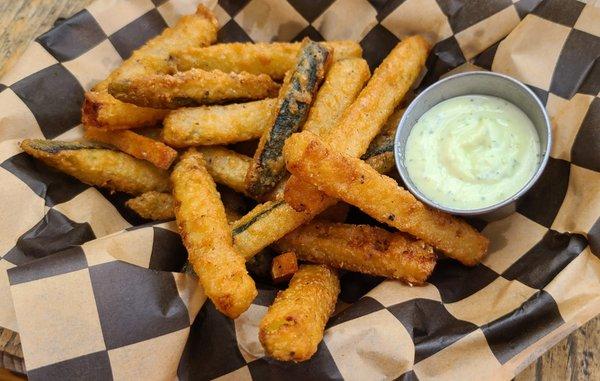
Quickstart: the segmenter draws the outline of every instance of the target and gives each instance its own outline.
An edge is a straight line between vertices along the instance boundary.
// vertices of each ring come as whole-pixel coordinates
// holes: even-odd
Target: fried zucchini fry
[[[306,265],[300,267],[299,271],[293,276],[288,288],[284,291],[279,293],[260,323],[259,330],[259,339],[267,355],[281,361],[306,361],[316,352],[318,345],[323,338],[325,325],[333,312],[340,289],[340,285],[338,277],[334,270],[322,265]]]
[[[231,318],[236,318],[248,308],[257,294],[254,282],[246,270],[244,258],[233,249],[232,244],[231,231],[226,219],[225,211],[215,184],[205,168],[202,155],[191,148],[176,165],[171,177],[175,202],[175,214],[180,233],[189,255],[189,260],[207,296],[219,311]]]
[[[150,220],[155,220],[153,221],[171,219],[175,218],[174,209],[174,199],[170,193],[163,193],[154,191],[150,191],[142,194],[125,202],[125,205],[131,209],[141,217]]]
[[[348,107],[335,125],[321,136],[326,143],[331,145],[337,151],[353,157],[359,157],[364,154],[372,140],[380,131],[395,109],[417,79],[424,66],[430,46],[423,37],[418,35],[404,39],[395,47],[376,70],[370,80],[352,105]],[[319,199],[323,197],[317,195],[317,191],[313,186],[312,194],[308,194],[310,187],[300,184],[296,177],[292,176],[286,185],[286,200]]]
[[[111,145],[128,154],[139,159],[145,160],[153,164],[157,167],[165,170],[169,168],[177,156],[177,151],[161,142],[144,136],[128,130],[117,131],[113,131],[92,127],[85,127],[85,137],[90,140]]]
[[[412,284],[423,284],[433,271],[436,261],[436,256],[431,247],[420,240],[412,239],[401,233],[392,233],[377,227],[365,225],[356,225],[322,222],[312,222],[295,230],[278,241],[273,247],[280,252],[294,251],[299,259],[347,270],[394,279],[399,279]]]
[[[386,102],[381,105],[387,109],[385,115],[391,114],[402,96],[416,79],[423,67],[427,54],[428,44],[419,36],[406,39],[395,48],[376,71],[367,85],[360,93],[358,98],[351,104],[323,138],[327,141],[343,142],[350,148],[362,146],[366,149],[374,136],[380,131],[387,117],[372,120],[363,116],[356,122],[352,119],[354,115],[368,114],[378,107],[377,102],[378,96],[385,99],[392,98],[393,102]],[[240,229],[234,236],[234,245],[248,258],[281,237],[310,220],[338,201],[317,190],[310,184],[291,176],[286,184],[286,188],[294,189],[296,192],[285,192],[286,202],[271,211],[268,205],[258,206],[240,221],[240,226],[247,225],[246,229]],[[346,130],[365,130],[365,135],[353,136],[352,140],[346,136]],[[398,86],[392,88],[385,82],[389,80]],[[377,166],[383,164],[379,160],[372,163]],[[392,92],[395,96],[390,96],[387,92]],[[356,156],[364,153],[359,151]]]
[[[298,263],[296,255],[293,252],[289,251],[274,257],[272,261],[271,270],[271,276],[274,283],[281,283],[289,281],[292,277],[298,270]]]
[[[246,178],[248,192],[256,198],[268,192],[281,180],[285,172],[285,165],[282,156],[282,148],[286,138],[299,129],[305,120],[317,90],[327,71],[331,58],[330,51],[321,44],[306,39],[296,58],[297,62],[294,68],[286,78],[279,94],[276,110],[272,115],[262,136]]]
[[[332,127],[346,109],[356,98],[370,77],[370,71],[367,62],[361,58],[349,59],[333,63],[326,76],[324,81],[317,94],[314,101],[302,130],[309,131],[319,136]]]
[[[394,141],[396,132],[401,118],[404,113],[405,109],[399,109],[389,118],[382,130],[373,140],[365,153],[361,158],[371,166],[378,169],[378,172],[386,174],[393,169],[395,165],[394,150]]]
[[[124,153],[109,149],[95,144],[32,139],[26,139],[20,143],[20,147],[28,154],[59,170],[68,174],[87,184],[107,188],[111,190],[124,192],[134,195],[138,195],[150,191],[166,192],[170,189],[169,179],[166,171],[159,169],[147,162],[132,157]]]
[[[219,44],[207,47],[192,47],[172,53],[171,58],[175,63],[178,70],[183,71],[198,68],[205,70],[220,70],[226,72],[246,72],[254,74],[266,74],[277,80],[283,79],[287,71],[294,67],[296,57],[301,48],[301,42],[291,43],[276,42],[274,43],[229,43]],[[362,50],[359,44],[353,41],[330,41],[322,43],[333,52],[333,60],[336,61],[351,58],[361,58]]]
[[[115,80],[120,81],[137,76],[155,73],[169,73],[175,70],[169,60],[170,51],[184,49],[194,46],[205,46],[216,42],[218,24],[216,18],[206,7],[199,5],[195,14],[181,17],[173,27],[165,29],[160,35],[154,38],[141,47],[106,79],[95,86],[93,90],[86,93],[82,111],[84,124],[112,129],[124,129],[138,127],[151,126],[160,122],[166,115],[168,111],[139,107],[134,105],[123,103],[108,94],[108,85]]]
[[[114,81],[110,83],[108,90],[111,95],[124,102],[132,103],[139,106],[146,107],[174,109],[184,107],[221,103],[228,101],[238,101],[262,99],[276,96],[279,86],[267,74],[255,75],[247,73],[225,73],[219,70],[209,71],[198,69],[192,69],[188,71],[171,74],[152,74],[136,77],[122,81]]]
[[[223,145],[260,138],[266,127],[266,122],[275,108],[277,99],[265,99],[257,101],[237,104],[205,106],[190,108],[183,108],[173,111],[165,118],[162,138],[168,144],[174,147],[185,147],[203,145]]]
[[[438,249],[448,256],[457,260],[466,265],[476,265],[487,252],[488,240],[467,223],[448,214],[428,208],[411,194],[397,184],[394,180],[379,173],[363,161],[340,153],[324,143],[315,135],[308,132],[293,134],[287,141],[284,150],[287,167],[290,172],[329,195],[356,206],[375,219],[414,236]]]
[[[206,167],[208,171],[213,178],[215,182],[226,186],[240,193],[245,193],[246,188],[244,180],[252,159],[248,157],[222,147],[214,147],[203,147],[199,148],[199,152],[201,152],[204,158]]]

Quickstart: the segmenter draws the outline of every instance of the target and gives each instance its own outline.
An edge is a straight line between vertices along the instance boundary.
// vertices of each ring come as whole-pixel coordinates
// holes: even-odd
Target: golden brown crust
[[[323,337],[325,325],[333,312],[340,289],[339,279],[336,272],[323,265],[306,265],[300,267],[299,271],[294,275],[287,289],[279,293],[260,323],[259,330],[259,339],[267,355],[281,361],[304,361],[310,359],[315,352]]]
[[[465,222],[448,214],[430,209],[390,178],[382,175],[363,161],[339,153],[309,132],[294,134],[287,142],[284,149],[287,167],[292,174],[315,186],[322,192],[356,206],[375,219],[412,235],[440,250],[449,256],[467,265],[476,265],[487,252],[488,240]]]
[[[110,95],[107,91],[110,82],[152,73],[165,73],[172,72],[173,66],[169,61],[170,50],[184,49],[191,46],[204,46],[216,42],[218,24],[214,15],[205,6],[199,5],[195,14],[181,17],[173,28],[168,28],[134,52],[131,57],[123,62],[121,66],[111,73],[108,78],[98,84],[90,91],[86,92],[82,112],[83,123],[87,125],[115,129],[123,129],[157,125],[166,115],[167,111],[148,108],[143,108],[121,102]]]
[[[165,170],[169,168],[177,156],[177,151],[161,142],[144,136],[128,130],[117,131],[113,131],[92,127],[85,127],[85,137],[90,140],[112,145],[124,152],[139,159],[145,160],[153,164],[157,167]]]
[[[248,193],[258,198],[272,190],[285,174],[285,165],[282,155],[282,150],[285,139],[294,132],[299,130],[308,115],[309,110],[319,86],[323,79],[331,61],[330,51],[321,44],[306,39],[296,58],[296,64],[286,77],[278,97],[276,109],[273,113],[261,138],[246,179]]]
[[[125,204],[142,218],[158,221],[159,220],[175,219],[174,206],[174,200],[171,194],[152,191],[144,193],[137,197],[128,200]]]
[[[297,258],[294,252],[288,251],[274,257],[272,261],[271,268],[271,276],[274,283],[281,283],[289,281],[292,277],[298,270],[298,263]]]
[[[32,139],[28,139],[21,142],[20,146],[25,152],[51,166],[76,178],[84,183],[136,195],[151,191],[165,192],[170,189],[168,174],[164,171],[147,162],[132,157],[122,152],[82,143]]]
[[[277,101],[276,99],[265,99],[257,101],[237,104],[205,106],[189,108],[183,108],[170,112],[163,122],[163,140],[168,144],[174,147],[187,147],[191,146],[228,144],[260,138],[266,127],[266,123],[274,109]]]
[[[251,158],[244,155],[239,154],[234,151],[218,146],[212,147],[199,147],[198,149],[202,154],[204,158],[206,167],[215,182],[226,186],[240,193],[245,193],[245,176],[251,162]]]
[[[205,47],[193,47],[173,52],[171,58],[178,70],[183,71],[197,68],[209,71],[214,70],[220,70],[226,72],[247,72],[253,74],[266,74],[277,80],[282,80],[287,72],[294,67],[296,57],[301,47],[301,42],[291,43],[278,42],[272,43],[239,43],[226,43]],[[330,41],[322,43],[333,52],[333,60],[335,61],[352,58],[361,58],[362,50],[359,44],[353,41]]]
[[[193,267],[207,296],[211,299],[218,310],[230,318],[236,318],[249,307],[257,292],[254,282],[246,270],[244,258],[233,249],[232,244],[231,231],[226,219],[225,211],[213,180],[205,169],[203,155],[190,148],[176,165],[171,177],[175,202],[175,213],[180,233],[189,255],[189,260]]]
[[[399,279],[414,284],[423,284],[433,271],[436,261],[436,256],[430,246],[421,241],[410,238],[401,233],[392,233],[377,227],[365,225],[355,225],[324,222],[313,222],[295,230],[277,242],[273,247],[282,252],[293,251],[302,260],[357,272],[394,279]]]
[[[256,100],[276,96],[279,87],[267,74],[255,75],[247,73],[226,73],[217,70],[211,71],[206,71],[199,69],[192,69],[188,71],[171,74],[150,74],[136,77],[122,81],[112,81],[108,89],[110,94],[121,101],[144,107],[165,108],[174,109],[182,107],[194,106],[206,104],[215,104],[232,101]]]

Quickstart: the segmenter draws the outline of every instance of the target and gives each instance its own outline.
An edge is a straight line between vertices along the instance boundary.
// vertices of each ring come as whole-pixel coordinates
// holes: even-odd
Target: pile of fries
[[[87,142],[24,140],[20,145],[26,153],[88,184],[133,195],[126,205],[145,218],[155,220],[175,218],[189,256],[189,265],[198,276],[203,289],[219,311],[233,319],[247,310],[258,292],[245,263],[269,265],[273,283],[290,284],[279,293],[260,324],[259,338],[268,356],[285,361],[305,361],[313,355],[323,337],[324,328],[335,307],[340,288],[338,271],[352,271],[400,280],[416,285],[424,283],[434,270],[438,252],[467,265],[476,265],[486,253],[488,241],[468,224],[449,215],[429,209],[385,174],[394,167],[392,141],[405,98],[424,68],[430,45],[420,36],[407,37],[393,49],[372,75],[357,43],[348,41],[281,43],[216,43],[218,23],[210,11],[200,5],[195,14],[182,17],[179,22],[140,48],[114,72],[85,95],[82,118]],[[349,203],[392,229],[345,223]],[[253,158],[239,153],[241,144],[259,139]],[[266,247],[284,254],[265,261],[262,256]],[[258,204],[243,216],[241,212],[249,199]],[[231,189],[242,197],[231,197]]]

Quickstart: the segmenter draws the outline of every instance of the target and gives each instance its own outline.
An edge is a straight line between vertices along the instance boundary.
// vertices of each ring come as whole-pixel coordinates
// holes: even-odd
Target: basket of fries
[[[0,326],[20,334],[25,372],[33,379],[216,379],[462,379],[474,373],[485,379],[509,379],[558,341],[600,312],[599,188],[600,48],[600,8],[578,3],[561,12],[549,2],[458,2],[433,1],[375,2],[338,0],[330,2],[252,0],[241,3],[167,0],[156,2],[97,2],[36,39],[22,59],[0,82],[0,152],[2,159],[4,245],[0,257]],[[448,72],[489,70],[513,76],[532,88],[552,118],[554,138],[550,161],[542,177],[518,204],[516,213],[496,222],[458,218],[425,205],[404,188],[395,167],[394,137],[404,111],[414,96]]]

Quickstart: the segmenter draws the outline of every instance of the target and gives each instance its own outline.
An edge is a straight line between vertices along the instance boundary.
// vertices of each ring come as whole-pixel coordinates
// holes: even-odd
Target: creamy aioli
[[[540,159],[540,143],[534,125],[524,112],[511,103],[497,97],[480,95],[471,95],[451,98],[436,105],[421,116],[411,131],[407,140],[405,151],[405,163],[409,176],[421,193],[440,205],[457,209],[476,209],[490,206],[509,198],[519,191],[530,179],[536,170]]]

